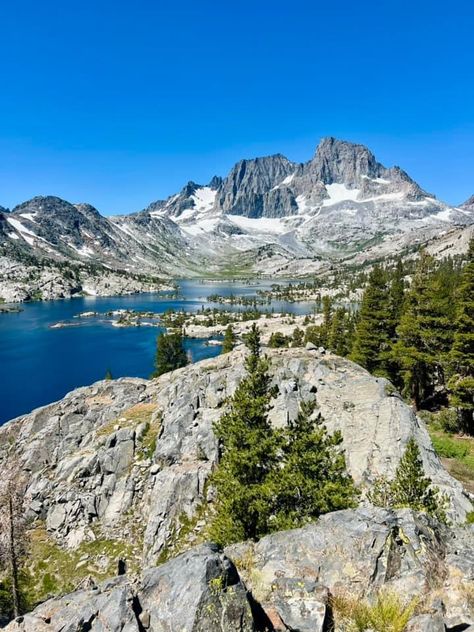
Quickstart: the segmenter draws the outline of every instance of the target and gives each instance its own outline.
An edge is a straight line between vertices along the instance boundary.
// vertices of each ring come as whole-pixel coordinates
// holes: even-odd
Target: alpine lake
[[[163,329],[158,320],[143,319],[148,322],[139,326],[117,327],[115,318],[109,315],[121,309],[162,314],[168,310],[195,312],[207,307],[241,311],[248,310],[245,306],[211,303],[206,298],[214,294],[253,297],[260,290],[269,289],[274,281],[227,281],[223,282],[190,280],[180,280],[178,293],[165,292],[114,297],[84,297],[41,302],[24,303],[18,306],[19,310],[0,314],[0,424],[43,405],[56,401],[75,388],[103,379],[109,370],[115,379],[122,376],[149,378],[153,370],[157,336]],[[221,354],[221,346],[215,342],[218,338],[213,336],[214,345],[205,339],[185,338],[185,347],[189,357],[194,362]],[[315,303],[273,301],[257,308],[262,311],[289,312],[297,314],[311,313]],[[93,311],[91,317],[78,316]],[[278,280],[283,284],[289,281]]]

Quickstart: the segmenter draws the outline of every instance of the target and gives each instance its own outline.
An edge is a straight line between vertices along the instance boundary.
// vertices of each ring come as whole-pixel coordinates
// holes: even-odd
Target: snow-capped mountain
[[[454,225],[472,224],[474,211],[470,206],[451,207],[426,192],[399,167],[385,168],[366,147],[332,138],[322,139],[312,160],[302,164],[294,163],[279,155],[240,161],[222,181],[215,179],[207,186],[199,186],[191,182],[177,195],[148,207],[152,214],[173,219],[187,237],[204,251],[218,255],[235,251],[245,251],[270,244],[279,245],[287,257],[315,257],[332,258],[350,255],[395,235],[405,235],[405,241],[429,238]]]
[[[271,274],[315,270],[325,262],[348,257],[367,258],[389,254],[414,244],[421,244],[457,226],[470,225],[474,220],[474,198],[458,207],[451,207],[424,190],[399,167],[385,168],[365,146],[325,137],[307,163],[294,163],[280,154],[239,161],[225,178],[214,177],[208,185],[202,186],[190,181],[178,194],[153,203],[143,211],[123,216],[103,217],[89,204],[72,204],[55,197],[38,197],[20,205],[9,212],[0,208],[0,245],[11,252],[14,246],[37,256],[97,263],[114,268],[173,274],[203,274],[226,267],[231,263]]]

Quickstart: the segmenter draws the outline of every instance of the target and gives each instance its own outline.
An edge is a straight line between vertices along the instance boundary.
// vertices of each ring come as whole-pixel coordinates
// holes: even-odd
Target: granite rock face
[[[291,162],[280,154],[272,156],[240,161],[232,169],[229,174],[222,182],[217,192],[215,207],[226,213],[256,218],[261,216],[278,217],[274,211],[283,215],[287,214],[287,208],[279,206],[277,211],[272,205],[272,198],[266,200],[266,195],[270,193],[273,188],[291,175],[294,171],[297,165]]]
[[[200,516],[205,514],[211,498],[207,483],[217,458],[217,444],[212,430],[213,422],[222,415],[227,397],[232,394],[243,375],[243,348],[233,352],[180,369],[152,381],[128,378],[99,382],[89,387],[77,389],[58,402],[32,412],[0,428],[0,476],[3,467],[8,468],[8,454],[13,450],[19,457],[28,477],[29,514],[34,519],[44,521],[49,534],[62,546],[73,548],[95,536],[126,540],[135,532],[146,564],[151,564],[193,542],[199,530]],[[408,439],[414,436],[420,448],[426,472],[450,499],[450,515],[453,520],[462,522],[471,505],[460,484],[444,470],[433,449],[426,428],[383,379],[376,379],[358,365],[328,353],[297,348],[269,351],[273,379],[279,391],[270,414],[274,425],[282,425],[295,416],[302,401],[314,398],[329,430],[341,430],[347,466],[357,485],[368,489],[378,475],[393,476]],[[182,534],[184,522],[193,525],[184,543]]]
[[[122,576],[97,585],[90,581],[75,592],[44,602],[32,612],[10,623],[7,632],[63,632],[67,631],[148,632],[285,632],[292,630],[302,632],[348,632],[337,606],[337,597],[369,601],[380,595],[396,594],[404,604],[416,599],[419,605],[408,624],[407,632],[443,632],[447,630],[468,630],[474,622],[473,582],[474,578],[474,529],[470,527],[447,529],[425,515],[406,510],[391,511],[368,508],[334,512],[303,528],[269,535],[256,543],[241,543],[227,548],[224,555],[212,544],[200,545],[157,567],[147,569],[134,581]]]
[[[304,528],[266,536],[257,543],[247,543],[230,546],[224,551],[236,564],[247,586],[256,596],[277,630],[297,629],[302,632],[323,631],[332,615],[328,608],[328,595],[351,595],[355,598],[369,600],[386,591],[399,596],[403,602],[417,597],[424,608],[413,617],[410,630],[427,630],[463,629],[474,622],[473,599],[468,597],[472,593],[474,574],[474,528],[447,529],[425,515],[406,510],[391,511],[373,508],[332,512]],[[333,613],[337,623],[337,609]]]
[[[278,394],[272,403],[271,420],[278,427],[297,414],[300,403],[313,398],[330,431],[341,429],[348,470],[362,490],[370,487],[377,475],[392,476],[411,435],[419,445],[426,472],[449,497],[452,526],[449,530],[423,515],[406,510],[390,511],[366,506],[323,516],[319,521],[302,529],[270,535],[256,543],[244,543],[227,548],[225,557],[210,545],[193,546],[204,539],[206,522],[212,510],[213,493],[208,481],[217,460],[217,445],[212,428],[243,375],[245,349],[239,347],[230,353],[186,367],[151,381],[129,378],[101,382],[73,391],[63,399],[10,422],[0,428],[0,476],[9,466],[12,452],[19,459],[27,480],[26,498],[31,527],[68,555],[87,544],[122,543],[129,556],[123,560],[126,569],[134,563],[129,578],[120,577],[92,589],[85,586],[65,597],[49,600],[7,629],[20,631],[45,630],[171,631],[240,630],[327,630],[332,616],[331,598],[340,588],[370,599],[384,586],[404,597],[410,593],[423,594],[427,605],[413,623],[413,632],[429,629],[440,621],[450,629],[472,623],[472,582],[474,578],[474,539],[472,527],[458,527],[472,507],[460,484],[446,473],[434,452],[425,427],[387,383],[349,361],[315,348],[268,350],[273,383],[278,386]]]

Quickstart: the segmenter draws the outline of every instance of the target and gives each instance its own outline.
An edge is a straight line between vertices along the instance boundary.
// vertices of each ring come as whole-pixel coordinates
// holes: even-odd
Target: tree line
[[[245,373],[229,403],[227,411],[214,424],[214,432],[219,441],[219,463],[210,480],[217,493],[208,531],[209,538],[222,545],[247,539],[258,539],[271,532],[299,527],[329,512],[357,506],[360,493],[346,469],[341,432],[329,433],[317,408],[315,398],[303,401],[296,419],[288,421],[284,427],[274,427],[270,420],[272,401],[279,389],[271,383],[268,358],[261,354],[260,333],[255,323],[244,339],[249,351],[245,361]],[[429,513],[446,522],[446,501],[424,472],[419,450],[415,440],[411,437],[392,481],[380,477],[368,498],[375,505],[387,507],[408,507]]]
[[[423,251],[412,274],[408,281],[402,260],[392,267],[374,266],[369,276],[359,311],[350,311],[342,307],[334,307],[327,296],[324,301],[322,325],[307,327],[305,340],[325,347],[358,363],[375,375],[387,378],[411,401],[417,410],[424,408],[433,410],[450,404],[456,411],[459,431],[474,435],[473,411],[474,400],[474,241],[471,241],[466,263],[459,258],[449,258],[439,261]]]

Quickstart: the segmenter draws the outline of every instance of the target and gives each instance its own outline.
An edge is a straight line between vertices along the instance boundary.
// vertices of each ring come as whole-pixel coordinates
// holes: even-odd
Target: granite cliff
[[[435,454],[425,427],[385,379],[375,378],[351,361],[313,349],[290,349],[269,351],[272,379],[279,389],[271,413],[272,422],[280,426],[296,413],[301,401],[314,398],[329,430],[341,429],[348,471],[362,490],[369,489],[378,475],[392,476],[410,437],[416,438],[426,472],[449,499],[450,529],[419,513],[372,508],[363,495],[360,509],[331,513],[303,529],[271,535],[258,542],[233,545],[223,554],[204,542],[206,521],[212,511],[213,491],[207,482],[217,460],[217,446],[212,427],[243,374],[243,347],[233,352],[177,370],[152,381],[124,378],[77,389],[61,400],[8,423],[0,429],[0,475],[9,465],[9,456],[15,452],[27,477],[27,505],[32,531],[31,573],[37,580],[32,590],[39,600],[54,597],[9,626],[8,630],[107,630],[111,631],[232,630],[326,630],[333,619],[330,597],[342,589],[370,599],[385,585],[405,597],[418,593],[425,604],[411,630],[463,630],[474,623],[470,593],[474,571],[474,533],[472,527],[462,525],[473,505],[460,484],[448,475]],[[59,595],[80,586],[64,598]],[[118,572],[127,574],[108,581]]]

